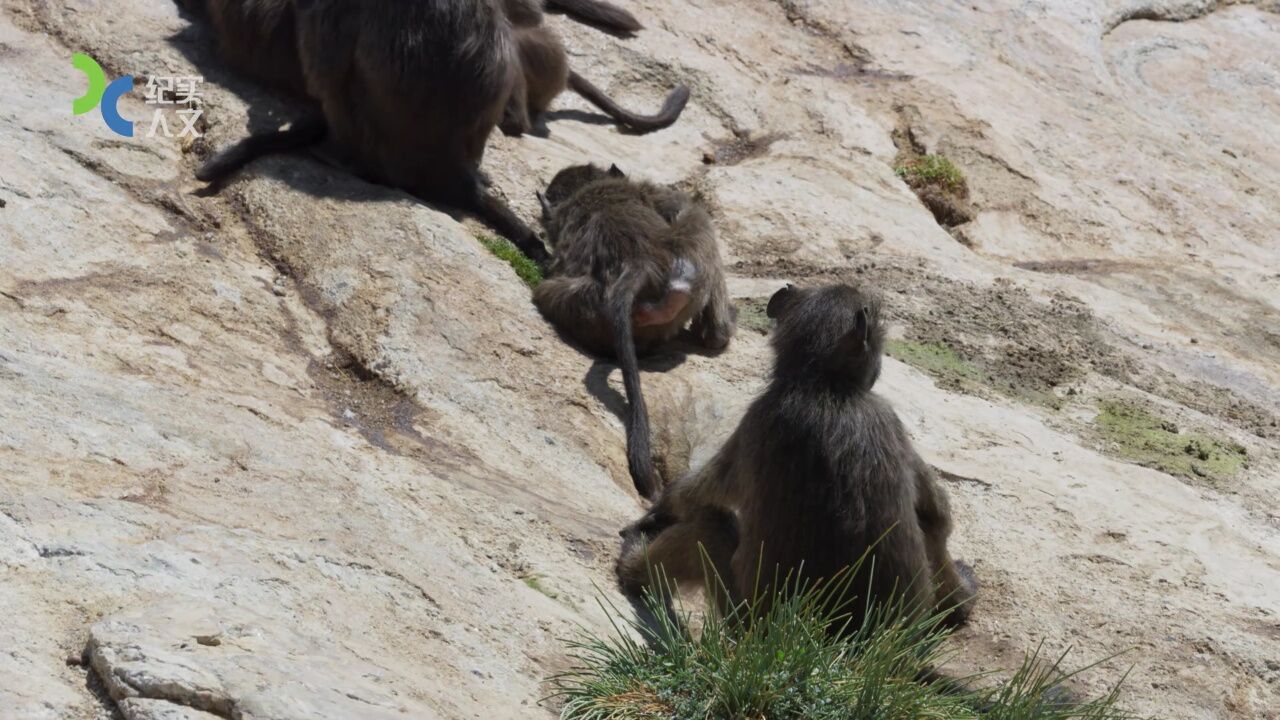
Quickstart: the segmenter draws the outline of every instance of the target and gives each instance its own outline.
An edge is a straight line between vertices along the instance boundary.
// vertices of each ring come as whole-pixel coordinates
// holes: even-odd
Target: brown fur
[[[555,31],[544,25],[541,7],[531,0],[504,0],[506,12],[511,24],[521,71],[517,76],[505,108],[500,128],[508,135],[519,136],[531,130],[557,97],[567,88],[571,88],[615,119],[619,124],[639,132],[649,132],[670,126],[678,119],[689,97],[688,87],[681,85],[672,91],[657,115],[644,116],[622,108],[602,91],[571,70],[563,44]],[[576,0],[572,4],[580,7],[611,7],[604,3]]]
[[[296,19],[293,0],[179,0],[186,8],[205,16],[214,31],[222,58],[238,71],[269,85],[296,95],[305,95],[306,86],[297,52]]]
[[[542,197],[545,223],[554,252],[547,278],[534,290],[534,302],[553,325],[593,353],[617,357],[623,371],[631,413],[628,429],[628,460],[638,492],[648,497],[660,487],[650,454],[647,412],[640,389],[636,355],[671,339],[688,323],[705,346],[716,350],[726,346],[735,330],[713,227],[707,211],[683,193],[648,183],[628,180],[614,167],[608,171],[589,165],[560,170]],[[666,298],[674,282],[685,297],[671,303]],[[633,322],[638,314],[647,318],[642,326]]]
[[[783,289],[770,302],[769,315],[778,319],[772,340],[776,358],[773,380],[714,458],[698,472],[669,486],[644,518],[623,532],[626,540],[617,568],[621,588],[635,598],[649,585],[649,563],[664,566],[667,577],[680,585],[705,581],[690,559],[699,553],[694,540],[719,549],[729,542],[723,523],[707,510],[736,515],[737,546],[723,579],[734,601],[746,600],[782,578],[811,583],[834,577],[870,550],[871,555],[849,587],[863,597],[843,608],[853,614],[852,629],[861,625],[867,592],[873,599],[902,598],[913,613],[948,608],[951,623],[963,622],[976,587],[964,566],[952,561],[946,548],[952,521],[944,489],[913,447],[905,429],[886,400],[870,392],[879,374],[883,337],[878,300],[845,285],[808,290]]]
[[[297,55],[308,95],[318,105],[317,114],[294,128],[253,136],[214,157],[197,172],[199,179],[219,180],[261,154],[303,147],[327,135],[338,157],[369,180],[402,188],[419,197],[475,212],[537,262],[546,261],[546,252],[537,236],[502,202],[484,189],[479,169],[489,134],[498,122],[522,69],[502,0],[312,0],[299,4],[294,0],[212,0],[232,8],[238,1],[243,9],[262,3],[293,10]],[[220,38],[224,46],[283,43],[276,35],[254,34],[250,26],[226,26],[246,36]]]

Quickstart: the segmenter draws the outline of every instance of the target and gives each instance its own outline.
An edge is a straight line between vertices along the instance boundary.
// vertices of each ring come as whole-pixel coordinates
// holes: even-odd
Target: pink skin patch
[[[644,327],[665,324],[671,322],[690,302],[691,296],[687,289],[671,288],[665,295],[659,303],[638,303],[634,309],[632,321],[634,327]]]

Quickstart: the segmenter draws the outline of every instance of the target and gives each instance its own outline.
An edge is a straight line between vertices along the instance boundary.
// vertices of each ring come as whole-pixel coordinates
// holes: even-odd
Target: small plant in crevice
[[[507,239],[489,235],[480,235],[476,237],[484,247],[489,250],[492,254],[510,265],[523,282],[531,288],[536,287],[543,279],[542,273],[538,266],[526,256]]]
[[[604,605],[615,630],[609,637],[584,636],[568,642],[573,668],[550,679],[562,720],[682,720],[686,718],[800,720],[952,720],[990,718],[1005,720],[1115,720],[1130,717],[1115,707],[1120,682],[1109,693],[1092,700],[1068,701],[1062,684],[1081,670],[1063,674],[1061,659],[1044,661],[1037,649],[1003,683],[991,684],[987,675],[924,682],[950,653],[941,649],[949,633],[940,626],[942,616],[919,617],[906,614],[899,603],[887,602],[869,608],[862,628],[850,628],[842,608],[860,600],[846,593],[853,571],[819,586],[795,587],[767,598],[762,596],[724,614],[706,614],[699,632],[691,630],[690,614],[681,610],[668,614],[666,602],[651,595],[644,600],[649,623],[622,619],[616,607]]]
[[[915,189],[930,185],[939,187],[945,190],[967,196],[968,192],[966,178],[959,168],[944,156],[930,154],[917,157],[897,166],[894,171],[910,186]]]
[[[911,188],[930,211],[940,225],[951,228],[970,221],[973,214],[969,202],[969,189],[965,175],[952,161],[942,155],[901,153],[894,172]]]

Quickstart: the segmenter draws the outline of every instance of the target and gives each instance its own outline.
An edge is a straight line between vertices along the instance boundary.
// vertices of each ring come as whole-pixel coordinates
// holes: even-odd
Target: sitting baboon
[[[708,212],[686,194],[650,183],[628,180],[615,165],[606,171],[590,164],[561,169],[540,198],[548,237],[554,253],[546,279],[534,289],[534,303],[555,326],[592,353],[614,356],[621,367],[630,411],[627,426],[628,466],[639,494],[650,498],[660,487],[651,452],[647,410],[641,390],[637,355],[673,338],[691,321],[693,334],[709,349],[724,349],[735,330],[714,230]]]
[[[304,148],[328,137],[339,159],[368,179],[407,190],[418,197],[475,212],[537,263],[548,259],[541,241],[502,201],[487,191],[479,168],[488,137],[519,90],[526,111],[510,113],[516,123],[529,123],[528,107],[540,112],[563,87],[560,77],[568,72],[563,48],[554,34],[539,32],[543,9],[537,0],[206,0],[202,11],[210,18],[224,53],[260,79],[295,87],[300,81],[316,108],[288,128],[254,135],[217,154],[196,172],[198,179],[217,182],[260,155]],[[647,119],[618,110],[613,116],[642,128],[646,122],[670,123],[682,108],[688,89],[676,89],[664,115]],[[564,0],[555,5],[571,13],[591,6],[596,0]],[[519,41],[511,16],[531,25],[527,41]],[[583,94],[594,101],[610,102],[583,81]],[[181,0],[199,11],[201,0]]]
[[[847,587],[862,597],[845,605],[854,631],[862,624],[867,599],[900,599],[911,613],[949,608],[949,623],[963,622],[977,588],[967,567],[953,561],[946,550],[952,523],[946,495],[930,468],[914,450],[906,431],[890,405],[871,390],[879,375],[884,334],[878,300],[851,287],[840,285],[802,291],[789,286],[772,297],[766,313],[778,321],[771,340],[775,353],[773,379],[714,458],[698,472],[669,485],[645,517],[623,532],[625,542],[617,568],[621,589],[635,599],[650,583],[650,564],[663,567],[667,578],[680,584],[704,583],[699,542],[726,586],[731,602],[738,603],[787,580],[790,588],[827,579],[854,565],[870,548],[870,555]],[[760,600],[767,609],[770,592],[762,592]]]
[[[570,70],[566,52],[560,39],[553,29],[544,25],[540,6],[533,0],[504,0],[508,17],[511,22],[521,68],[506,106],[500,128],[508,135],[519,136],[531,130],[539,117],[547,111],[552,101],[567,88],[572,89],[622,125],[638,132],[649,132],[670,126],[678,119],[689,98],[689,88],[680,84],[668,96],[660,112],[651,116],[638,115],[621,107],[603,92],[577,73]],[[582,11],[597,5],[612,7],[589,0],[573,0],[574,9]]]

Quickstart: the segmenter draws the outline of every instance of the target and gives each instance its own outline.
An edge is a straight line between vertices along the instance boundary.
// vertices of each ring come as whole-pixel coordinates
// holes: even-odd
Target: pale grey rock
[[[473,239],[483,229],[303,155],[261,160],[220,194],[205,197],[191,175],[202,148],[112,135],[94,113],[72,118],[69,103],[85,89],[68,56],[89,51],[115,73],[205,74],[209,147],[241,138],[249,118],[296,111],[212,62],[207,37],[165,0],[0,0],[0,517],[0,616],[0,715],[34,719],[391,717],[522,718],[555,716],[545,679],[566,666],[563,637],[610,627],[594,600],[609,590],[618,530],[641,510],[626,473],[617,372],[565,345],[530,306],[527,288]],[[695,99],[675,127],[644,137],[561,114],[547,138],[492,138],[485,169],[521,214],[536,219],[535,190],[568,162],[617,162],[630,173],[700,191],[714,207],[736,299],[760,301],[787,280],[852,279],[886,285],[901,334],[912,309],[935,302],[931,326],[968,328],[1075,297],[1099,319],[1103,340],[1146,369],[1163,368],[1196,393],[1162,397],[1084,362],[1089,338],[1066,333],[1061,355],[1089,366],[1071,384],[1091,399],[1127,391],[1151,400],[1184,427],[1203,427],[1248,447],[1249,466],[1225,488],[1206,487],[1109,458],[1089,431],[1095,405],[1069,400],[1060,412],[1006,398],[962,395],[891,359],[881,383],[929,460],[955,474],[956,553],[973,562],[987,590],[956,646],[967,669],[1006,668],[1041,641],[1084,662],[1138,646],[1123,703],[1143,715],[1198,718],[1264,718],[1280,697],[1271,661],[1280,606],[1279,447],[1196,382],[1278,411],[1280,154],[1274,138],[1280,17],[1271,4],[1183,2],[797,2],[659,3],[633,3],[647,30],[624,42],[553,16],[577,65],[631,107],[655,107],[672,81],[689,82]],[[644,380],[659,448],[673,476],[706,460],[768,376],[767,337],[745,329],[721,357],[679,352],[646,365]],[[908,129],[927,151],[948,154],[969,176],[975,219],[949,234],[895,175],[895,133]],[[1119,673],[1113,666],[1085,673],[1083,688],[1097,692]],[[138,92],[121,109],[137,121],[150,115]],[[970,341],[990,347],[1017,340],[994,330]],[[88,649],[91,671],[66,663]],[[587,110],[568,95],[556,107]]]

